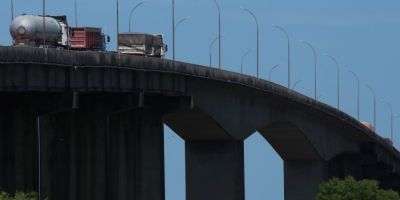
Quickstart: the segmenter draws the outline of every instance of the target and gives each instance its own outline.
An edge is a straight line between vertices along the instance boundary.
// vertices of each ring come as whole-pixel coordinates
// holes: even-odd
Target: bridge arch
[[[166,124],[186,141],[208,141],[217,140],[215,141],[224,140],[231,140],[232,138],[226,130],[222,127],[220,125],[213,117],[209,115],[200,108],[195,107],[179,110],[167,114],[162,118]]]
[[[301,130],[292,123],[285,121],[287,122],[276,122],[269,125],[259,130],[261,134],[275,150],[279,154],[282,159],[287,161],[292,160],[323,160],[321,156],[311,143]]]

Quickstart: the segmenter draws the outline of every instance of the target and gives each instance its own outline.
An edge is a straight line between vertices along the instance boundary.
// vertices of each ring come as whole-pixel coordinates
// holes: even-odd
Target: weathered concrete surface
[[[205,199],[214,200],[244,200],[244,164],[243,141],[213,141],[209,142],[205,141],[197,141],[195,142],[186,142],[185,146],[186,156],[186,166],[187,170],[186,175],[186,200],[201,200]]]
[[[107,180],[108,187],[113,188],[111,195],[106,199],[164,199],[164,155],[163,130],[160,111],[147,108],[138,108],[134,109],[112,114],[110,122],[109,145],[109,164],[110,172],[108,176],[110,180]]]
[[[32,190],[38,191],[38,172],[37,117],[40,116],[41,154],[41,188],[42,196],[60,200],[67,199],[122,199],[164,199],[164,175],[163,128],[160,110],[148,104],[138,107],[138,95],[124,94],[116,94],[104,95],[88,94],[80,96],[78,109],[71,109],[72,95],[35,93],[28,94],[12,93],[4,93],[0,99],[1,104],[0,147],[0,184],[5,191],[10,192]]]
[[[0,187],[7,191],[25,190],[34,189],[37,191],[38,166],[37,147],[37,135],[36,122],[37,116],[44,112],[50,111],[63,106],[69,96],[64,94],[52,95],[38,94],[34,100],[30,98],[34,95],[29,93],[17,94],[6,94],[2,93],[0,100],[0,178]]]
[[[153,105],[160,111],[159,118],[187,141],[187,180],[191,181],[187,188],[187,198],[197,195],[197,187],[203,187],[204,179],[200,176],[216,173],[221,165],[215,157],[219,157],[227,163],[232,162],[237,169],[227,173],[237,178],[233,186],[225,176],[217,177],[220,182],[227,185],[220,190],[228,192],[234,199],[243,199],[240,179],[243,175],[241,169],[240,152],[233,149],[226,154],[228,147],[219,149],[215,146],[215,151],[200,151],[207,148],[190,145],[203,142],[220,143],[236,141],[241,142],[256,131],[260,132],[263,136],[275,149],[285,162],[285,200],[299,199],[302,194],[306,200],[314,196],[318,184],[329,177],[352,175],[358,178],[373,178],[384,181],[381,184],[388,188],[398,188],[391,177],[397,177],[400,173],[400,153],[376,134],[348,115],[329,106],[277,85],[270,82],[239,74],[180,62],[100,52],[78,52],[48,49],[12,48],[0,47],[0,94],[11,93],[18,95],[31,92],[42,92],[46,94],[54,94],[78,92],[83,95],[96,94],[104,95],[129,94],[137,97],[135,105],[140,105],[140,96],[144,97],[144,102],[155,98]],[[124,97],[106,101],[102,99],[93,99],[93,105],[80,106],[79,111],[85,113],[80,116],[90,124],[102,124],[97,127],[76,123],[53,126],[57,127],[79,128],[81,135],[70,134],[71,140],[79,140],[84,143],[83,152],[96,151],[79,160],[86,170],[91,169],[95,164],[104,163],[105,167],[100,167],[93,176],[114,167],[120,171],[116,173],[107,173],[108,180],[94,181],[88,175],[79,176],[88,199],[95,197],[93,188],[107,187],[107,193],[111,191],[119,193],[121,199],[132,196],[126,187],[107,186],[111,183],[128,186],[138,181],[138,175],[130,171],[131,162],[121,160],[124,155],[140,152],[140,149],[130,150],[128,145],[119,144],[123,141],[132,141],[123,132],[133,129],[135,123],[131,124],[125,121],[134,116],[129,110],[116,115],[111,115],[109,127],[116,127],[116,134],[112,134],[111,143],[107,143],[98,138],[86,143],[87,138],[94,138],[95,132],[105,139],[105,115],[125,108],[119,101],[128,98]],[[20,144],[22,139],[15,140],[14,135],[18,135],[18,129],[0,122],[5,128],[2,134],[5,140]],[[119,155],[118,164],[111,166],[98,150],[106,147],[105,155]],[[1,171],[11,170],[10,158],[15,163],[15,158],[3,154],[4,166]],[[204,185],[204,198],[214,199],[213,189]],[[6,178],[6,187],[11,190],[15,189],[15,180]],[[34,171],[30,171],[23,179],[36,180]],[[66,120],[72,122],[81,117],[67,117],[70,113],[65,114]],[[207,166],[204,171],[197,169],[195,163]],[[101,106],[93,113],[89,108],[96,105]],[[155,126],[150,125],[146,132],[153,132]],[[34,105],[26,109],[35,116],[36,111],[30,111]],[[65,148],[60,145],[60,149],[55,151],[62,153]],[[114,121],[122,115],[128,117],[120,120]],[[30,118],[26,122],[30,124],[35,120]],[[15,102],[11,101],[11,107],[16,107]],[[196,158],[204,158],[203,162],[199,162]],[[43,102],[38,98],[33,102]],[[142,112],[140,118],[147,117]],[[17,148],[11,154],[21,150]],[[127,174],[129,178],[120,178]],[[7,148],[8,144],[0,143]],[[53,171],[62,170],[56,167]],[[32,163],[36,162],[28,156]],[[6,115],[0,117],[9,119]],[[93,132],[86,135],[86,131]],[[161,148],[157,142],[156,147]],[[134,195],[141,193],[137,191]]]
[[[317,193],[320,183],[328,178],[327,174],[326,172],[327,168],[325,163],[321,161],[284,161],[284,183],[285,187],[284,189],[285,199],[289,199],[293,200],[296,199],[300,200],[315,199],[315,194]]]

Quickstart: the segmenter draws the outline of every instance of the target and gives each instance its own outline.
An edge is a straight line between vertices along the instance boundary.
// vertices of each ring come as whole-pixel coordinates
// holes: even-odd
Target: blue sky
[[[322,95],[320,100],[332,106],[336,105],[336,70],[334,65],[323,53],[327,53],[335,57],[340,62],[341,109],[351,115],[356,117],[356,82],[346,68],[355,72],[361,80],[360,120],[372,122],[373,99],[371,94],[364,85],[369,84],[375,89],[378,99],[383,99],[393,104],[394,112],[398,112],[400,96],[399,85],[400,62],[399,58],[400,32],[400,1],[394,0],[284,0],[218,0],[222,13],[222,65],[225,70],[240,72],[240,59],[247,50],[254,49],[244,60],[244,73],[254,76],[256,71],[255,42],[255,24],[251,17],[240,9],[240,5],[256,13],[260,26],[260,77],[267,78],[269,69],[276,64],[282,64],[273,72],[272,81],[286,86],[287,70],[286,39],[282,33],[271,25],[276,24],[286,28],[290,35],[292,43],[292,83],[303,80],[295,89],[308,96],[313,96],[313,56],[311,50],[298,41],[305,40],[312,43],[318,54],[318,96]],[[209,44],[217,35],[217,11],[212,0],[176,0],[176,21],[185,18],[189,18],[177,28],[176,53],[177,59],[185,62],[208,65]],[[246,200],[268,199],[283,200],[283,162],[261,135],[255,134],[245,141]],[[133,16],[132,30],[138,32],[163,33],[170,48],[166,58],[172,58],[171,15],[171,0],[149,0],[137,9]],[[167,200],[184,200],[184,142],[166,127],[165,141],[166,147],[166,160]],[[78,26],[101,26],[110,35],[112,40],[108,50],[115,50],[116,29],[115,24],[115,0],[78,0]],[[10,14],[9,1],[3,0],[0,5],[0,44],[8,45],[12,42],[9,33]],[[47,13],[56,15],[67,14],[70,23],[74,24],[74,0],[59,1],[47,0]],[[382,103],[377,101],[377,133],[384,137],[390,137],[390,110]],[[41,14],[41,1],[14,0],[16,16],[23,13],[34,14]],[[128,31],[128,13],[138,1],[128,0],[120,0],[121,24],[121,31]],[[395,118],[395,145],[400,146],[400,120]],[[212,49],[213,58],[217,57],[217,44]],[[213,66],[217,66],[217,60],[213,59]]]

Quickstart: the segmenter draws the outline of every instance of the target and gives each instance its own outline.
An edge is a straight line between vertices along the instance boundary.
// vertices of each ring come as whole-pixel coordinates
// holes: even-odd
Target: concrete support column
[[[51,94],[35,93],[3,93],[0,99],[0,170],[0,188],[9,193],[13,193],[16,191],[38,191],[39,187],[38,174],[38,148],[37,125],[37,117],[42,114],[64,107],[69,104],[70,94],[66,93]],[[46,158],[42,158],[42,163],[47,162]],[[46,183],[42,183],[42,190],[43,188]],[[44,180],[46,175],[41,176]],[[42,172],[47,170],[42,169]]]
[[[185,147],[186,149],[186,200],[244,200],[244,162],[243,141],[186,141]]]
[[[161,118],[161,113],[157,110],[149,108],[137,108],[135,109],[109,115],[109,120],[108,151],[109,160],[108,163],[108,184],[109,190],[108,199],[129,200],[127,199],[144,200],[164,200],[164,153],[163,126]]]
[[[76,150],[78,146],[77,142],[74,138],[76,137],[73,119],[76,117],[73,110],[62,112],[47,116],[43,116],[40,118],[41,150],[41,165],[42,169],[41,172],[42,198],[48,197],[52,199],[56,199],[65,200],[77,197],[76,192],[70,189],[74,190],[78,184],[76,181],[70,182],[77,179],[75,171],[78,167],[76,157]]]
[[[112,104],[95,102],[96,98],[86,97],[82,97],[80,108],[75,110],[68,110],[45,115],[41,117],[42,175],[42,196],[51,199],[67,200],[78,199],[87,199],[106,200],[106,180],[106,115],[112,108]]]
[[[327,176],[327,172],[328,168],[326,163],[322,161],[284,161],[284,186],[285,200],[308,200],[315,199],[318,191],[319,186],[322,182],[326,180]]]
[[[3,95],[0,99],[0,121],[1,119],[0,128],[0,188],[6,192],[13,193],[17,190],[22,191],[30,189],[31,190],[37,190],[37,178],[36,174],[37,168],[37,158],[36,149],[37,151],[35,128],[35,118],[38,108],[33,106],[34,103]]]
[[[42,163],[43,169],[42,177],[43,181],[42,186],[43,194],[51,199],[67,200],[86,199],[104,200],[108,199],[123,200],[145,200],[149,199],[164,200],[164,174],[163,129],[161,114],[158,110],[149,108],[138,108],[134,109],[129,105],[119,105],[111,99],[99,96],[99,97],[82,97],[79,109],[59,113],[42,118]],[[96,102],[97,98],[102,98],[102,101]]]

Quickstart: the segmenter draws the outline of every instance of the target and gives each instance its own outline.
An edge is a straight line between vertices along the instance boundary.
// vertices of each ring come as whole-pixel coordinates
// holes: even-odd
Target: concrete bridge
[[[186,200],[244,200],[244,164],[243,141],[257,130],[271,144],[284,161],[284,183],[285,200],[307,200],[314,199],[320,183],[334,176],[339,177],[350,175],[359,179],[366,178],[379,180],[382,187],[400,191],[400,154],[391,144],[348,115],[327,105],[270,82],[231,72],[179,62],[102,52],[83,52],[49,49],[0,47],[0,187],[9,192],[32,189],[38,191],[39,180],[42,197],[59,200],[117,199],[164,200],[164,169],[163,124],[167,125],[185,140],[186,184]]]

